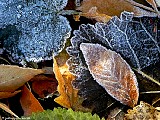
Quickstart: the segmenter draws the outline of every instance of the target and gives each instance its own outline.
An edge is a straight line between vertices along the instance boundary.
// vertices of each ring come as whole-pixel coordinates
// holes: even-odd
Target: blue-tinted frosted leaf
[[[12,25],[16,23],[17,23],[17,19],[19,18],[20,14],[19,14],[22,8],[22,6],[26,3],[22,0],[1,0],[0,3],[0,28],[3,28],[7,25]]]
[[[57,14],[58,11],[64,8],[67,3],[67,0],[38,0],[34,0],[34,2],[31,0],[27,3],[28,2],[23,2],[23,0],[15,1],[17,0],[5,0],[2,2],[0,2],[0,5],[3,7],[0,11],[0,12],[3,12],[2,16],[0,13],[0,27],[5,27],[8,25],[15,25],[18,31],[20,32],[19,37],[15,42],[8,39],[4,41],[4,47],[12,56],[12,60],[15,61],[20,61],[23,59],[29,61],[33,61],[38,62],[42,60],[47,60],[52,59],[52,54],[53,52],[55,56],[56,55],[63,49],[66,39],[70,36],[71,28],[66,18],[62,16]],[[7,47],[5,46],[10,42],[12,43],[8,44],[13,46]],[[12,37],[11,34],[10,37]],[[14,49],[9,49],[12,48]]]
[[[160,23],[160,19],[158,18],[145,17],[139,18],[133,18],[133,13],[125,12],[123,12],[119,18],[115,16],[109,22],[105,24],[101,23],[96,23],[95,26],[89,24],[87,25],[81,25],[79,29],[73,33],[76,35],[72,38],[72,45],[76,47],[77,47],[81,44],[79,43],[85,42],[98,43],[104,45],[104,46],[113,50],[121,54],[132,66],[137,68],[142,69],[146,67],[159,61],[160,47],[160,31],[158,27]],[[72,55],[72,52],[68,52],[71,53]]]

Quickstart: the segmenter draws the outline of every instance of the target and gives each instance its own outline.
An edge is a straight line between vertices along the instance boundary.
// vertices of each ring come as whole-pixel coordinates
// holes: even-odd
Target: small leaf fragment
[[[0,99],[12,97],[21,92],[21,90],[16,90],[18,91],[10,92],[0,92]]]
[[[54,93],[57,89],[57,81],[54,77],[53,75],[48,76],[42,75],[39,75],[35,76],[35,77],[31,79],[32,83],[32,89],[35,93],[39,95],[40,98],[44,98],[48,96],[49,95],[54,94]],[[53,73],[53,69],[52,67],[52,71]]]
[[[44,73],[44,71],[40,69],[24,68],[12,65],[0,65],[0,91],[8,92],[12,92],[16,90],[18,88],[22,86],[28,81],[36,75]]]
[[[92,19],[96,20],[98,22],[104,22],[104,23],[108,22],[111,18],[111,17],[105,14],[100,13],[97,11],[97,7],[91,7],[89,11],[87,13],[83,13],[79,15],[82,16]]]
[[[113,97],[122,103],[131,107],[133,107],[137,104],[139,95],[138,85],[137,80],[135,75],[128,64],[127,63],[120,55],[113,51],[109,50],[102,46],[98,44],[85,43],[81,43],[80,48],[82,52],[86,62],[89,70],[93,77],[96,81],[98,83],[103,87],[104,87],[107,92]]]
[[[123,120],[145,120],[143,119],[148,120],[159,120],[160,116],[160,112],[157,111],[154,107],[149,104],[142,101],[141,100],[140,105],[137,105],[137,106],[132,109],[134,110],[130,110],[130,108],[127,112],[129,113],[125,114],[125,119]]]
[[[42,111],[40,112],[44,111],[43,107],[41,105],[31,92],[29,90],[26,86],[23,86],[22,90],[22,94],[20,100],[21,105],[24,112],[24,116],[28,116],[32,114],[33,112],[37,112]]]

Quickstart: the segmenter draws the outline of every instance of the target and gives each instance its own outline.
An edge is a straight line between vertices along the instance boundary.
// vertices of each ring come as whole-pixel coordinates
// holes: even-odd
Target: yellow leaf
[[[54,65],[53,70],[55,74],[55,76],[58,81],[58,88],[57,89],[60,94],[61,95],[53,100],[64,107],[69,108],[71,107],[71,106],[68,95],[65,93],[67,92],[65,86],[65,82],[58,67],[57,63],[54,57]]]
[[[83,101],[82,98],[79,97],[77,93],[78,93],[78,90],[73,88],[72,83],[73,80],[75,80],[75,76],[70,73],[69,70],[68,65],[66,63],[67,59],[68,61],[69,56],[66,51],[62,51],[59,55],[54,58],[53,57],[54,61],[53,70],[55,74],[55,76],[58,82],[58,87],[57,89],[60,95],[60,96],[54,99],[54,101],[63,106],[63,107],[75,109],[73,110],[90,111],[92,110],[85,108],[81,105]]]

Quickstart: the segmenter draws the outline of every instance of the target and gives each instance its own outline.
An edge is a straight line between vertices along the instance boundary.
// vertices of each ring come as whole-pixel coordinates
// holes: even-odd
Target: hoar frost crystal
[[[19,33],[15,40],[15,35],[9,35],[9,37],[8,38],[4,40],[4,49],[10,54],[11,58],[14,62],[21,62],[22,60],[38,62],[42,60],[48,60],[52,59],[52,54],[53,52],[55,56],[56,55],[63,49],[66,39],[70,37],[71,28],[66,18],[62,16],[57,14],[58,12],[66,6],[67,2],[67,0],[38,0],[26,2],[25,0],[2,0],[0,3],[0,28],[5,29],[10,25],[16,26],[16,29]]]

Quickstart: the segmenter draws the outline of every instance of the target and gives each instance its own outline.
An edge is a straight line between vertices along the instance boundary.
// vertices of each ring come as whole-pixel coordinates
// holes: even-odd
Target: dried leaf
[[[16,66],[10,65],[0,65],[0,91],[7,92],[12,92],[16,90],[18,88],[22,86],[28,81],[36,75],[44,73],[44,71],[40,69],[24,68]]]
[[[75,109],[73,110],[89,111],[89,110],[81,106],[82,101],[77,94],[78,91],[75,89],[73,89],[72,82],[75,78],[75,76],[74,76],[70,73],[67,64],[66,66],[66,61],[68,58],[69,57],[67,53],[63,51],[63,52],[58,55],[60,56],[54,57],[57,59],[54,59],[54,70],[55,76],[58,81],[58,92],[61,95],[53,100],[64,107],[69,108]]]
[[[111,18],[111,17],[105,14],[102,14],[97,11],[97,7],[91,7],[91,8],[87,13],[83,13],[79,15],[82,16],[92,19],[96,20],[98,22],[104,22],[104,23],[108,22]]]
[[[17,118],[19,118],[16,114],[11,111],[8,106],[2,103],[0,103],[0,108],[4,110],[10,114]]]
[[[119,16],[124,10],[130,12],[134,12],[134,15],[137,16],[156,16],[153,12],[149,12],[142,9],[131,4],[125,0],[97,0],[99,1],[95,0],[83,0],[82,5],[76,9],[83,11],[81,12],[86,13],[93,7],[97,7],[97,11],[98,9],[99,13],[104,14],[111,16]],[[154,11],[150,8],[147,8],[152,11]],[[128,0],[131,1],[133,0]]]
[[[18,91],[10,92],[0,92],[0,99],[12,97],[21,92],[21,90],[16,90]]]
[[[133,110],[128,110],[128,112],[125,116],[125,120],[159,120],[160,116],[160,112],[159,112],[152,106],[147,103],[143,102],[142,100],[140,103],[141,104],[133,108]]]
[[[57,89],[57,85],[58,85],[57,81],[54,77],[53,75],[48,76],[42,75],[39,75],[35,76],[35,77],[31,79],[32,83],[32,89],[35,93],[39,95],[40,98],[44,98],[51,94],[55,94],[54,93]],[[52,70],[53,72],[53,67]]]
[[[55,76],[58,82],[58,88],[57,89],[60,95],[60,96],[54,99],[54,101],[58,103],[64,107],[69,108],[71,108],[71,103],[70,103],[68,95],[66,93],[65,82],[58,67],[56,60],[54,58],[54,63],[53,67],[54,65],[53,70],[55,74]]]
[[[20,99],[20,103],[24,112],[24,116],[28,116],[32,114],[34,112],[36,112],[43,111],[43,107],[41,105],[38,101],[29,90],[26,86],[23,86],[22,90],[22,94]]]
[[[80,46],[80,48],[82,52],[89,70],[93,77],[96,81],[99,84],[103,87],[104,87],[107,92],[113,97],[122,103],[126,105],[128,105],[132,107],[136,105],[137,104],[139,95],[138,86],[137,80],[135,75],[128,64],[120,55],[113,51],[109,50],[108,50],[104,47],[98,44],[82,43]]]

